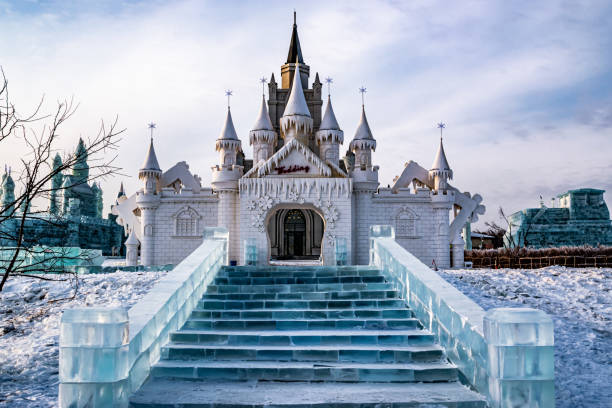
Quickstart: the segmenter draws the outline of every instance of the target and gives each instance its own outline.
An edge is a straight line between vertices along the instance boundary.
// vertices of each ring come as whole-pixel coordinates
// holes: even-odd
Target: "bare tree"
[[[0,242],[11,242],[10,247],[0,247],[0,292],[11,275],[49,271],[74,255],[60,250],[42,254],[39,249],[35,251],[26,238],[26,225],[28,220],[41,220],[52,225],[59,225],[60,218],[49,213],[48,208],[34,209],[33,205],[50,199],[52,193],[56,194],[60,191],[116,174],[120,168],[113,165],[116,156],[115,151],[123,129],[117,129],[117,117],[107,126],[103,120],[96,134],[85,141],[85,150],[79,153],[64,153],[61,164],[52,164],[52,157],[58,150],[57,146],[64,123],[74,115],[78,107],[72,99],[58,102],[56,108],[49,114],[41,114],[44,98],[42,98],[31,114],[21,115],[10,99],[8,80],[0,67],[0,144],[17,141],[24,148],[18,171],[15,175],[15,183],[19,188],[19,193],[8,199],[4,196],[0,205]],[[83,161],[87,156],[90,172],[84,177],[70,178],[71,182],[58,187],[53,185],[52,180]],[[30,261],[24,262],[27,254]]]
[[[493,244],[494,248],[499,248],[504,246],[504,235],[506,234],[506,230],[495,222],[490,222],[485,222],[486,229],[479,230],[475,230],[474,232],[484,234],[493,237]]]

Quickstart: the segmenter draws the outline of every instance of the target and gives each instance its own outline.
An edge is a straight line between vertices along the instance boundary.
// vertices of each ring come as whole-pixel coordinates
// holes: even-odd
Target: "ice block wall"
[[[227,262],[228,231],[216,227],[206,231],[203,243],[193,253],[157,282],[153,289],[128,311],[122,308],[83,308],[66,310],[62,317],[60,331],[60,355],[59,368],[60,374],[59,407],[127,407],[129,395],[141,386],[149,374],[151,365],[159,360],[161,346],[167,342],[169,333],[180,328],[185,322],[217,272]]]
[[[389,226],[372,226],[370,230],[370,264],[381,268],[387,279],[399,290],[423,325],[434,334],[437,342],[445,348],[448,358],[459,368],[464,380],[488,398],[491,407],[554,407],[554,348],[552,319],[543,312],[528,308],[494,309],[487,312],[395,242],[393,228]]]

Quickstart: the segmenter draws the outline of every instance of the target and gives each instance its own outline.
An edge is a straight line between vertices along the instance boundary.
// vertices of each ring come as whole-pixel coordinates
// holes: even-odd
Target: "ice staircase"
[[[448,362],[442,348],[434,343],[433,335],[426,331],[379,270],[368,267],[223,267],[182,329],[171,334],[169,343],[163,348],[161,360],[152,368],[151,377],[129,400],[133,407],[356,407],[486,407],[483,397],[459,383],[457,368]]]

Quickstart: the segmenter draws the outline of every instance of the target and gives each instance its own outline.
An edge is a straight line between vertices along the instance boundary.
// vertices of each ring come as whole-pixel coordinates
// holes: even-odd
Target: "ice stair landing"
[[[458,370],[446,360],[444,350],[434,343],[432,334],[424,330],[405,303],[377,269],[366,267],[223,267],[183,327],[170,335],[170,342],[163,348],[161,360],[152,368],[151,377],[129,400],[132,407],[363,407],[485,407],[484,398],[458,382]]]

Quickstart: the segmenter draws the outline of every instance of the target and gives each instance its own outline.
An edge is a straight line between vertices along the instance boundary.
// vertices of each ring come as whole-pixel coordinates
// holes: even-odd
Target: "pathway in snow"
[[[0,406],[21,407],[57,407],[58,383],[59,325],[62,309],[86,306],[120,306],[129,307],[142,297],[165,272],[118,272],[109,274],[83,275],[79,276],[79,287],[77,297],[72,300],[49,303],[49,300],[67,298],[71,297],[74,292],[71,282],[50,282],[32,278],[16,277],[10,278],[0,296]],[[59,275],[48,275],[56,280]]]
[[[440,271],[440,275],[472,299],[486,310],[497,307],[517,307],[526,306],[540,309],[552,316],[555,326],[555,386],[557,407],[612,407],[612,268],[593,268],[589,269],[569,268],[555,266],[536,270],[501,269],[496,270],[484,269],[450,270]]]

